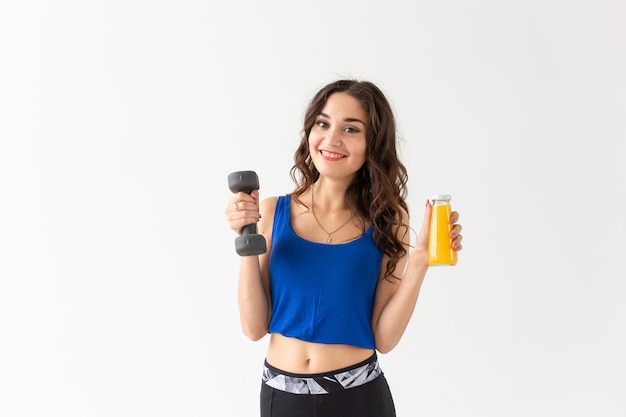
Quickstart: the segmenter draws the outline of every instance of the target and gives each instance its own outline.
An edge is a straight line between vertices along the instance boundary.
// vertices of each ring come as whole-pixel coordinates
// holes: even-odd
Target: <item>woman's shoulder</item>
[[[278,195],[267,197],[261,200],[259,204],[259,208],[262,218],[273,218],[275,213],[278,209],[283,210],[289,208],[291,201],[291,196],[288,194],[284,195]]]
[[[265,198],[260,201],[260,207],[272,208],[272,209],[276,207],[276,205],[280,203],[279,202],[283,204],[290,203],[291,201],[291,195],[289,194],[286,194],[282,195],[278,195],[270,196]]]
[[[275,195],[267,197],[264,198],[260,200],[260,206],[275,206],[277,205],[279,201],[290,201],[291,197],[288,193],[284,195]]]
[[[290,212],[290,206],[291,198],[289,194],[284,195],[272,196],[262,199],[259,204],[259,210],[261,217],[258,224],[259,230],[263,230],[266,233],[271,230],[276,214],[281,212],[280,216]]]
[[[271,196],[262,199],[259,204],[259,207],[262,215],[264,214],[263,213],[269,210],[269,211],[273,212],[278,202],[279,196]]]

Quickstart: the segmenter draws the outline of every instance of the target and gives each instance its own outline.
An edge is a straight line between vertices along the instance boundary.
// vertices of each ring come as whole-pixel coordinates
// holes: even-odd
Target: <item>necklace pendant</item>
[[[325,243],[327,244],[331,243],[332,239],[330,235],[327,235],[325,239]]]

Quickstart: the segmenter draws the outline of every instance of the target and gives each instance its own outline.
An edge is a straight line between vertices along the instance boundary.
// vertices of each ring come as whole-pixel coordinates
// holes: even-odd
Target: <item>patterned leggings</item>
[[[395,417],[395,408],[388,384],[374,354],[371,358],[353,366],[322,374],[304,375],[285,372],[273,367],[266,362],[264,366],[260,397],[261,403],[261,417]]]

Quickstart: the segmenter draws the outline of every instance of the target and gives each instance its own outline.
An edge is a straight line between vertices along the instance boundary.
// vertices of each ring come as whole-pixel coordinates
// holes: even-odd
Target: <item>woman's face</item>
[[[309,150],[313,163],[320,174],[327,177],[338,179],[351,177],[359,170],[366,160],[366,124],[368,117],[360,102],[346,93],[339,92],[331,95],[322,110],[317,116],[309,135]]]

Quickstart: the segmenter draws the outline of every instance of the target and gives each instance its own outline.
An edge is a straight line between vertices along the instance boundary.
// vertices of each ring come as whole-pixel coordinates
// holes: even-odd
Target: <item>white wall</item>
[[[233,416],[257,415],[260,372],[267,340],[252,344],[240,333],[235,296],[238,257],[222,211],[229,196],[226,174],[243,168],[259,172],[262,197],[291,191],[290,168],[305,105],[317,88],[341,76],[373,80],[387,93],[397,113],[403,159],[410,169],[409,200],[415,228],[421,223],[423,202],[431,193],[450,192],[464,228],[465,245],[457,267],[430,270],[413,320],[400,346],[380,359],[393,391],[399,416],[622,416],[626,414],[626,327],[624,246],[626,70],[626,3],[619,1],[459,1],[159,1],[3,1],[0,5],[0,416],[215,416],[215,406]]]

